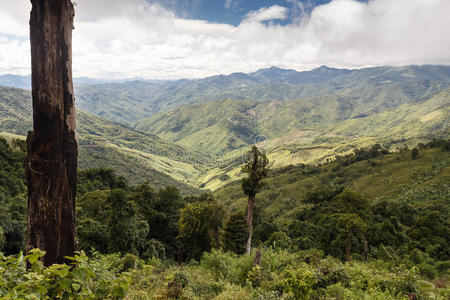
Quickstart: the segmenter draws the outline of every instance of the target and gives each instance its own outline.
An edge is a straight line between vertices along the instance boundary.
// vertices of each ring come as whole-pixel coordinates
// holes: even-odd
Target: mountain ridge
[[[426,66],[389,67],[377,67],[352,70],[323,67],[310,71],[300,72],[275,68],[262,69],[252,73],[233,73],[229,75],[218,75],[201,79],[191,80],[179,80],[174,82],[158,83],[132,82],[85,86],[76,88],[77,103],[80,109],[129,125],[140,119],[150,117],[158,112],[171,110],[179,106],[227,99],[265,101],[279,101],[292,100],[316,96],[324,96],[336,94],[364,97],[375,93],[379,94],[390,88],[404,91],[411,90],[409,97],[415,99],[419,97],[414,90],[415,86],[426,85],[434,87],[437,93],[450,85],[450,66],[440,66],[428,65]],[[389,101],[395,101],[390,92],[384,92],[384,97]]]

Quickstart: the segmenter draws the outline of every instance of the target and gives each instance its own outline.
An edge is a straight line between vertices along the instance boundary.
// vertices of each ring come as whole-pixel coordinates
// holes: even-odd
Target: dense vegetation
[[[358,149],[352,154],[318,166],[308,165],[271,170],[262,188],[255,206],[254,246],[262,245],[261,266],[253,265],[254,253],[245,256],[246,227],[244,196],[238,183],[223,188],[215,194],[183,197],[175,187],[155,188],[146,183],[131,187],[124,177],[118,176],[110,169],[90,169],[79,172],[77,212],[77,226],[79,246],[90,258],[81,253],[72,259],[77,268],[71,269],[66,265],[43,268],[37,259],[42,253],[37,250],[25,258],[14,256],[0,258],[0,296],[18,298],[26,293],[37,296],[68,297],[73,294],[82,299],[122,298],[133,299],[165,299],[170,298],[193,299],[331,299],[403,299],[408,295],[426,299],[448,299],[449,254],[450,142],[442,139],[419,145],[414,152],[404,147],[394,154],[377,145],[367,149]],[[6,255],[15,254],[24,248],[25,207],[26,191],[23,172],[24,142],[0,140],[2,172],[0,242]],[[25,261],[31,262],[33,273],[26,272]]]

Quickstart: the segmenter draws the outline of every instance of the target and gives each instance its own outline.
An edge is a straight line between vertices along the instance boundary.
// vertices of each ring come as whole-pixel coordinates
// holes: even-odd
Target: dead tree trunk
[[[30,33],[32,68],[33,131],[29,133],[27,140],[28,154],[26,168],[28,184],[27,239],[27,250],[38,248],[47,252],[42,262],[46,265],[64,262],[64,256],[71,256],[77,248],[75,238],[75,210],[77,159],[78,150],[75,134],[75,113],[72,78],[72,38],[74,7],[70,0],[31,0],[32,8],[30,19]]]
[[[248,238],[246,246],[246,253],[249,254],[251,253],[251,247],[253,228],[253,221],[254,209],[255,197],[254,195],[250,195],[248,200],[247,215],[248,234]]]

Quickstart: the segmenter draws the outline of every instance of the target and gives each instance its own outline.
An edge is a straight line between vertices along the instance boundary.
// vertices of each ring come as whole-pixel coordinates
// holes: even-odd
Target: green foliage
[[[111,253],[116,252],[137,254],[144,258],[172,258],[183,259],[181,246],[177,240],[178,232],[177,223],[179,219],[179,210],[186,204],[177,188],[169,186],[158,191],[153,190],[148,184],[142,184],[131,188],[124,179],[116,177],[110,170],[97,169],[84,171],[79,189],[89,191],[92,187],[107,188],[119,185],[123,187],[110,190],[99,190],[85,193],[77,203],[77,228],[80,248],[88,252],[94,249],[103,253]]]
[[[267,175],[267,168],[269,162],[265,154],[260,152],[260,151],[256,146],[252,146],[251,150],[249,152],[249,156],[241,171],[247,174],[247,177],[243,178],[241,185],[243,192],[248,196],[255,196],[260,190],[263,185],[263,180]]]
[[[100,190],[110,190],[118,188],[126,190],[130,188],[127,181],[123,176],[116,176],[114,169],[98,168],[94,168],[92,169],[82,170],[78,172],[77,177],[77,193],[78,197],[82,197],[85,193]]]
[[[0,250],[1,252],[6,242],[6,238],[5,237],[3,228],[0,225]]]
[[[288,249],[292,246],[292,242],[290,238],[286,233],[278,231],[279,232],[274,232],[267,240],[265,243],[266,245],[271,246],[275,249]]]
[[[253,266],[253,258],[249,255],[245,255],[239,256],[234,253],[230,252],[224,252],[214,249],[211,250],[213,251],[204,253],[200,262],[200,265],[205,269],[212,273],[217,280],[224,279],[230,283],[244,285],[246,282],[248,273],[252,270]]]
[[[231,251],[238,254],[242,254],[246,251],[245,246],[248,235],[248,227],[246,219],[243,214],[238,212],[230,215],[226,221],[224,226],[222,243],[224,251]]]
[[[186,260],[193,259],[200,259],[201,255],[204,251],[210,251],[212,247],[219,248],[220,246],[219,235],[225,214],[225,209],[220,205],[215,202],[202,202],[187,203],[185,207],[180,210],[180,217],[178,221],[178,225],[179,233],[178,238],[182,241],[183,249],[186,254]]]
[[[102,276],[100,271],[95,269],[88,258],[83,252],[74,254],[74,257],[67,257],[70,264],[53,265],[49,267],[44,267],[39,259],[44,256],[45,252],[33,248],[27,256],[9,257],[0,256],[0,298],[5,299],[116,299],[121,299],[125,297],[129,286],[129,278],[126,276],[111,274],[108,276]],[[25,268],[27,263],[30,265],[30,269]]]
[[[450,174],[450,157],[445,149],[446,141],[435,140],[429,143],[421,145],[420,155],[414,160],[406,154],[385,152],[382,146],[376,145],[366,150],[358,150],[351,155],[340,157],[335,161],[315,167],[318,171],[311,173],[306,166],[291,167],[286,169],[269,172],[265,186],[258,195],[261,224],[254,229],[258,240],[270,245],[273,240],[281,239],[293,249],[301,250],[316,249],[343,260],[352,258],[358,260],[378,258],[393,264],[403,263],[409,267],[417,266],[421,275],[430,278],[445,276],[447,271],[445,262],[449,260],[449,216],[448,200],[450,196],[448,182]],[[224,202],[232,211],[243,206],[247,199],[241,195],[239,183],[236,182],[215,193],[217,199]],[[286,233],[289,239],[283,238],[282,232]]]
[[[0,244],[4,247],[0,247],[8,255],[15,254],[24,248],[26,221],[26,203],[27,196],[24,167],[25,155],[25,144],[21,141],[13,140],[9,142],[0,137],[0,226],[2,230],[3,241]]]
[[[127,199],[127,196],[125,191],[121,189],[115,189],[110,192],[107,200],[111,206],[111,212],[108,225],[109,233],[109,243],[108,248],[110,252],[119,252],[124,253],[128,252],[135,253],[144,248],[146,238],[149,232],[148,223],[139,212],[139,208],[134,206],[132,202]]]
[[[301,264],[295,269],[285,269],[282,274],[281,287],[282,285],[284,293],[292,293],[295,299],[308,299],[313,290],[313,288],[317,281],[315,274],[311,267],[306,264]]]

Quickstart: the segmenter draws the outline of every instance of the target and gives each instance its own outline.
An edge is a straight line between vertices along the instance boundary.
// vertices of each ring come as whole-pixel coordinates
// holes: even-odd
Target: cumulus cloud
[[[269,21],[275,19],[283,19],[296,8],[304,14],[304,8],[295,5],[299,1],[292,0],[290,9],[275,5],[249,13],[238,26],[182,18],[179,14],[154,2],[143,0],[77,0],[75,26],[73,37],[73,64],[75,76],[87,76],[104,78],[119,77],[139,77],[164,79],[185,78],[194,78],[240,71],[249,72],[264,67],[275,66],[303,70],[325,65],[348,68],[380,65],[429,64],[450,64],[450,37],[448,33],[450,0],[374,0],[364,3],[353,0],[335,0],[314,8],[309,15],[283,26]],[[25,74],[29,73],[28,17],[30,8],[27,1],[0,0],[0,74],[9,72]]]
[[[278,19],[285,19],[287,15],[288,9],[284,7],[277,5],[273,5],[275,6],[267,7],[263,7],[256,11],[252,11],[247,14],[244,19],[245,22],[260,22]]]

